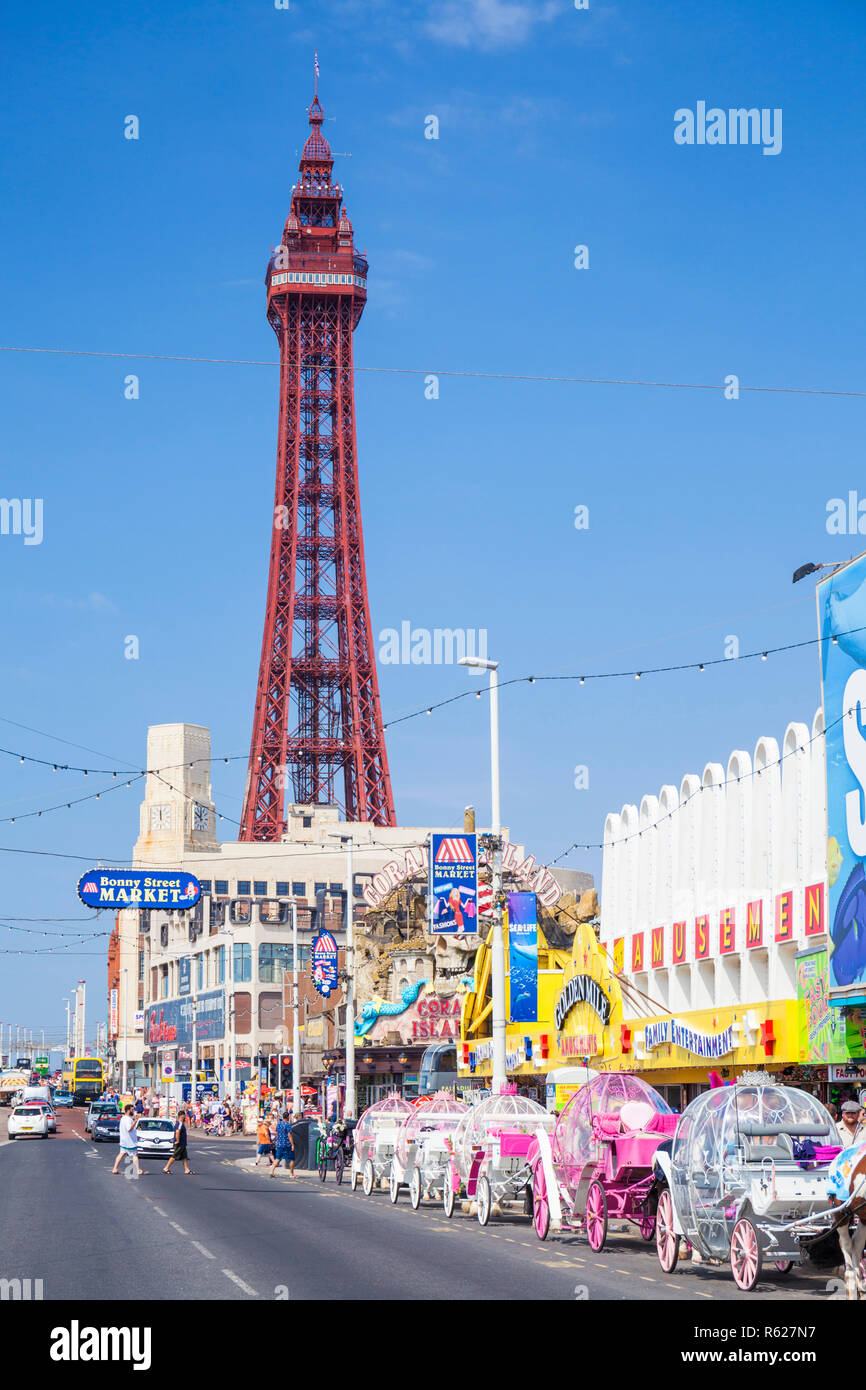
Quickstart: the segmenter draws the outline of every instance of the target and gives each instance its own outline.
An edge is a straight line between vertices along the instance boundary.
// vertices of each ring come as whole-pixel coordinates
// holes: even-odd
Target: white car
[[[138,1140],[138,1156],[161,1156],[170,1157],[173,1149],[175,1122],[170,1119],[154,1118],[141,1118],[135,1130]]]
[[[8,1123],[8,1135],[10,1139],[17,1139],[23,1137],[38,1137],[44,1139],[48,1137],[49,1127],[47,1108],[31,1106],[16,1107],[9,1116]]]
[[[56,1132],[56,1114],[52,1105],[43,1101],[31,1101],[25,1100],[20,1108],[35,1111],[41,1111],[47,1116],[49,1132]]]

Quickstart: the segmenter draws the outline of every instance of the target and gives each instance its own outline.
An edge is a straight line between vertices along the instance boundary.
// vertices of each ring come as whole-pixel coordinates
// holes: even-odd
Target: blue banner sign
[[[477,862],[477,837],[475,833],[459,833],[453,834],[431,833],[429,860],[429,894],[430,932],[437,934],[454,934],[477,932],[478,867]]]
[[[311,955],[312,979],[315,989],[326,998],[336,989],[338,982],[338,949],[336,939],[329,932],[322,932],[313,941]]]
[[[191,963],[189,955],[178,959],[178,993],[183,996],[191,994]]]
[[[199,995],[196,1001],[189,997],[176,1000],[165,1000],[148,1007],[146,1011],[144,1037],[145,1045],[149,1047],[172,1046],[192,1043],[193,1006],[196,1002],[196,1034],[197,1044],[220,1039],[225,1035],[225,991],[221,990]]]
[[[78,884],[78,894],[83,904],[92,908],[121,907],[162,908],[166,910],[181,910],[196,906],[201,896],[201,886],[199,880],[191,874],[178,870],[94,869],[83,875]]]
[[[862,555],[820,583],[817,590],[822,665],[828,824],[827,865],[828,877],[829,983],[830,1003],[840,1006],[863,995],[866,985],[866,775],[866,557]]]
[[[507,897],[509,956],[510,1001],[510,1022],[537,1023],[538,1007],[538,927],[536,894],[527,892],[508,892]]]

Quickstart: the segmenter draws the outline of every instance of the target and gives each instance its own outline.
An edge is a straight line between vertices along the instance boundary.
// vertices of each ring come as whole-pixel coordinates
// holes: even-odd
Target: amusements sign
[[[161,907],[166,910],[184,910],[197,904],[201,896],[201,886],[199,880],[189,873],[173,870],[167,871],[108,869],[94,869],[83,875],[78,884],[78,895],[85,905],[95,909],[125,907]]]
[[[328,932],[321,932],[313,942],[311,956],[312,981],[317,991],[326,998],[336,989],[338,982],[338,949],[336,939]]]
[[[510,1022],[529,1023],[537,1022],[538,1010],[538,917],[536,894],[510,891],[507,896],[510,1003]]]
[[[474,833],[446,834],[433,832],[431,836],[429,863],[430,874],[429,882],[430,930],[433,934],[453,934],[474,933],[477,929],[477,892],[478,888],[477,837]]]
[[[844,1004],[847,997],[863,994],[866,983],[866,743],[866,557],[862,555],[824,580],[817,588],[818,615],[822,664],[828,819],[827,861],[829,892],[829,986],[831,1006]]]

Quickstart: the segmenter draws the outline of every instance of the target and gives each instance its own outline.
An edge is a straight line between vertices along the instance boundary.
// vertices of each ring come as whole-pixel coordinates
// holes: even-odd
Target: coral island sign
[[[544,906],[550,909],[556,906],[562,896],[562,889],[548,868],[537,864],[534,855],[524,856],[520,847],[508,841],[502,849],[502,873],[509,875],[528,891],[534,892]],[[428,876],[429,853],[426,844],[406,850],[401,863],[398,859],[390,860],[363,889],[363,898],[371,908],[379,908],[389,895],[411,878]],[[479,854],[479,863],[484,863],[484,856]]]

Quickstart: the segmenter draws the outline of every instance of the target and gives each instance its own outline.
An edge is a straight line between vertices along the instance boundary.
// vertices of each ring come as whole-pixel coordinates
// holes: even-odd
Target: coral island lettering
[[[646,1026],[644,1038],[644,1048],[648,1052],[664,1044],[672,1044],[700,1057],[709,1058],[722,1058],[734,1050],[733,1024],[718,1034],[706,1034],[686,1026],[672,1018]]]
[[[608,1025],[611,1012],[611,1002],[599,984],[591,975],[580,974],[573,977],[562,990],[555,1007],[554,1020],[556,1029],[560,1030],[565,1019],[572,1009],[581,1003],[585,1003],[599,1018],[604,1026]]]

